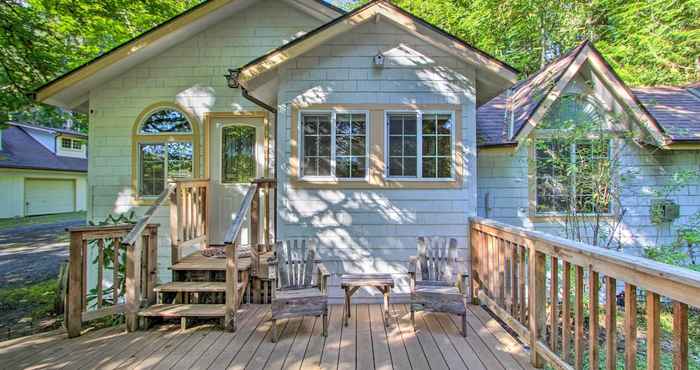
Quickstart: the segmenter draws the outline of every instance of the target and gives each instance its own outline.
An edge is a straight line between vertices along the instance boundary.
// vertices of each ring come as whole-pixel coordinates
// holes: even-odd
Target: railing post
[[[83,241],[81,232],[70,232],[68,293],[66,301],[66,306],[65,317],[67,333],[70,338],[80,336],[81,332],[81,326],[83,306],[83,290],[82,285],[83,261]]]
[[[259,212],[259,204],[260,186],[258,186],[253,196],[251,205],[250,214],[250,248],[256,248],[256,253],[258,248],[259,236],[259,227],[260,223]]]
[[[529,241],[528,245],[529,261],[528,289],[529,293],[529,324],[530,330],[531,364],[536,368],[540,368],[544,367],[544,360],[537,350],[537,341],[545,334],[546,316],[546,296],[545,271],[546,255],[536,250],[536,242]]]
[[[155,287],[157,283],[157,277],[158,273],[157,269],[158,247],[158,228],[154,226],[153,227],[149,226],[147,236],[148,234],[147,259],[147,267],[148,275],[147,280],[146,295],[148,304],[152,305],[156,303],[156,298]]]
[[[235,313],[237,309],[238,297],[238,277],[237,264],[236,247],[239,241],[235,240],[234,242],[230,243],[225,246],[226,254],[226,280],[225,293],[226,297],[224,325],[224,330],[231,332],[236,331]]]
[[[477,231],[472,227],[470,222],[469,230],[470,234],[470,270],[469,274],[471,301],[472,305],[479,305],[478,291],[477,290],[478,285],[477,278],[482,278],[478,276],[479,266],[481,262],[478,256],[478,251],[480,247],[478,243]]]
[[[140,307],[141,257],[141,250],[143,246],[143,238],[139,234],[133,246],[126,245],[126,279],[125,283],[126,287],[126,321],[127,331],[131,332],[138,329],[138,312]]]
[[[171,264],[174,265],[179,262],[179,240],[178,242],[179,234],[178,229],[179,221],[178,223],[179,209],[179,201],[178,194],[180,191],[180,185],[176,185],[176,190],[170,194],[170,227],[171,251]]]

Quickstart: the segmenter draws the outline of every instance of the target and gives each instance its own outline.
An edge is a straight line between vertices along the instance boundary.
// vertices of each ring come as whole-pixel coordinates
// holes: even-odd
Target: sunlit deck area
[[[82,369],[137,369],[147,368],[170,369],[221,369],[225,368],[274,369],[322,368],[327,369],[519,369],[530,368],[529,355],[520,343],[509,334],[484,309],[469,305],[467,335],[465,339],[459,334],[460,317],[437,313],[417,313],[416,318],[416,332],[411,328],[408,307],[404,305],[392,305],[388,326],[385,326],[381,305],[353,305],[353,316],[347,327],[342,326],[343,305],[331,305],[328,338],[321,337],[321,318],[309,317],[278,321],[279,341],[275,343],[270,342],[271,328],[269,305],[243,305],[237,316],[237,331],[230,333],[208,324],[194,325],[183,332],[178,325],[157,325],[147,331],[126,332],[123,326],[97,330],[69,340],[64,332],[54,332],[0,343],[0,366],[4,369],[55,369],[59,368]]]

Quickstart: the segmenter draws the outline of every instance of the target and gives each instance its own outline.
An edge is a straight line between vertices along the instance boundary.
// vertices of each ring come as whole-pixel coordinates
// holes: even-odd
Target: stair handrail
[[[164,204],[176,187],[174,183],[169,183],[154,202],[147,210],[122,241],[122,245],[127,245],[133,247],[137,240],[137,239],[145,229],[148,224],[149,224],[157,209]]]

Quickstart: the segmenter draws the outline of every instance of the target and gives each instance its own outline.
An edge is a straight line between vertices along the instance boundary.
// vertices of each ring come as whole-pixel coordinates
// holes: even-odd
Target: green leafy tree
[[[696,62],[700,48],[700,0],[508,0],[394,0],[393,2],[403,8],[509,63],[528,75],[540,69],[542,65],[564,53],[585,39],[591,40],[626,82],[632,85],[657,85],[661,84],[680,85],[699,80],[700,76]],[[363,4],[367,0],[353,1],[346,0],[338,3],[348,9]]]
[[[85,128],[85,118],[68,112],[34,103],[28,95],[34,89],[162,22],[197,4],[201,0],[149,0],[137,1],[115,0],[87,1],[61,0],[0,0],[0,49],[2,53],[0,60],[0,124],[10,119],[31,121],[50,126],[59,126],[68,118],[74,119],[80,128]]]

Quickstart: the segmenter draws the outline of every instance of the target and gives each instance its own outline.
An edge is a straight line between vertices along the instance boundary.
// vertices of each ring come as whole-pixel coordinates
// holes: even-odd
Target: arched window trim
[[[132,127],[131,162],[131,173],[132,190],[136,195],[137,203],[150,204],[155,196],[151,195],[142,195],[140,187],[141,168],[140,161],[140,146],[143,144],[153,143],[184,142],[191,141],[193,145],[193,169],[192,177],[196,178],[200,176],[200,166],[201,158],[199,122],[193,115],[177,103],[167,102],[157,102],[147,107],[139,114]],[[176,110],[181,113],[186,117],[190,124],[192,131],[188,133],[141,133],[141,128],[146,119],[152,114],[161,109],[167,109]]]
[[[148,136],[171,135],[192,135],[194,132],[195,121],[193,119],[186,111],[175,104],[171,106],[163,105],[161,104],[141,113],[139,122],[136,128],[135,134],[141,136]],[[142,132],[143,126],[150,117],[155,113],[162,110],[173,110],[178,112],[182,114],[188,121],[190,125],[191,130],[188,132],[160,132],[152,133]]]

